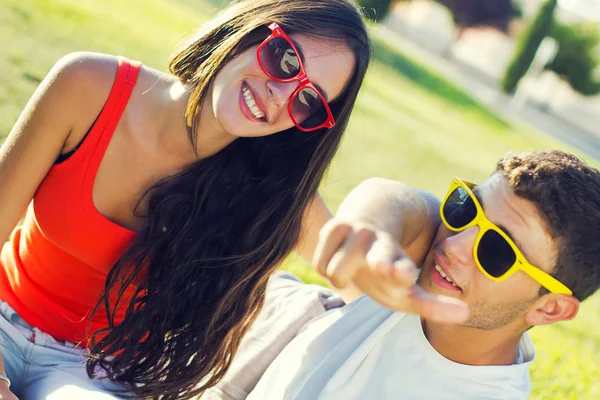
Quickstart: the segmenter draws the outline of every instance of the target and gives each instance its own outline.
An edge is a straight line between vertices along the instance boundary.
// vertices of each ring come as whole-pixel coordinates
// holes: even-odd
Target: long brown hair
[[[169,68],[181,81],[194,87],[186,113],[192,145],[196,143],[196,126],[202,103],[217,72],[232,58],[261,41],[268,35],[267,23],[276,22],[287,32],[331,39],[347,46],[355,55],[355,69],[342,94],[330,106],[336,120],[335,128],[306,133],[294,128],[265,137],[237,139],[216,154],[199,160],[180,173],[161,181],[150,189],[146,225],[131,247],[110,271],[99,307],[106,309],[109,327],[93,334],[87,369],[91,377],[98,366],[104,369],[109,379],[126,384],[132,397],[173,399],[191,397],[216,384],[225,374],[242,338],[261,309],[269,276],[292,250],[299,238],[302,217],[338,147],[371,57],[371,49],[365,26],[357,7],[349,0],[248,0],[234,4],[202,28],[172,59]],[[115,321],[116,310],[126,304],[127,310],[123,322]]]

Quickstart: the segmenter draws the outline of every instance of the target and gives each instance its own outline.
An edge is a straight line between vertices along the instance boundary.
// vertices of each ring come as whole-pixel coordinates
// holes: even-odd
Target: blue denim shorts
[[[7,302],[0,301],[0,351],[6,372],[12,383],[10,389],[20,400],[59,400],[66,399],[104,400],[121,398],[111,391],[124,389],[106,379],[90,379],[87,374],[85,365],[88,354],[87,350],[70,342],[58,341],[48,334],[35,327],[31,326],[20,317]]]

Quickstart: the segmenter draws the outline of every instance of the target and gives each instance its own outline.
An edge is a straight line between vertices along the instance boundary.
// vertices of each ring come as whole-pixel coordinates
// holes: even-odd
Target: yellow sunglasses
[[[473,226],[478,226],[479,230],[473,247],[474,259],[478,267],[486,277],[496,282],[503,281],[519,270],[523,271],[551,292],[572,295],[572,291],[559,281],[547,273],[529,263],[509,236],[486,217],[482,207],[471,190],[477,185],[454,177],[450,188],[441,205],[440,210],[441,219],[446,227],[455,232],[461,232]]]

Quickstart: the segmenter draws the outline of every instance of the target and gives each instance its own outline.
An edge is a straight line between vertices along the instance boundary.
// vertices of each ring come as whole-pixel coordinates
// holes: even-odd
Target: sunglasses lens
[[[323,124],[328,119],[328,112],[325,104],[317,92],[310,88],[304,88],[298,92],[296,96],[292,99],[291,112],[294,119],[302,128],[309,129],[317,127]]]
[[[504,238],[498,233],[489,229],[482,236],[477,249],[477,256],[481,265],[486,271],[490,275],[497,278],[505,274],[512,266],[516,260],[516,255],[512,248]]]
[[[263,67],[268,74],[277,79],[288,79],[296,77],[300,70],[300,61],[294,50],[291,46],[285,39],[277,37],[270,40],[260,49],[259,56]]]
[[[460,187],[452,192],[446,201],[443,208],[443,214],[446,221],[451,228],[459,229],[465,226],[475,219],[477,213],[477,209],[472,199],[467,191]]]

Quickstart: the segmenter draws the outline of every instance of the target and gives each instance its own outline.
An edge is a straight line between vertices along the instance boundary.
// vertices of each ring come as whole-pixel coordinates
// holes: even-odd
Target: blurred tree
[[[543,39],[551,32],[553,26],[554,14],[557,4],[557,0],[547,0],[542,5],[537,15],[528,29],[522,37],[514,57],[507,70],[501,85],[503,90],[507,93],[513,93],[515,90],[519,81],[527,72]]]
[[[481,26],[491,26],[507,33],[511,19],[522,16],[520,5],[513,0],[433,0],[447,7],[453,15],[455,23],[459,29]],[[394,0],[357,0],[358,4],[363,7],[363,11],[368,18],[378,21],[382,21],[388,14]],[[406,2],[412,0],[397,0]]]
[[[572,88],[583,95],[594,95],[600,93],[600,81],[594,75],[600,63],[598,52],[600,48],[600,32],[596,25],[588,24],[568,25],[555,21],[550,36],[559,42],[559,50],[554,60],[547,67],[569,83]]]
[[[447,7],[452,12],[455,23],[459,29],[484,26],[493,27],[503,32],[507,33],[512,19],[522,16],[522,11],[520,5],[512,0],[434,0]]]
[[[379,22],[386,18],[389,13],[391,5],[395,0],[357,0],[358,6],[362,7],[364,15],[368,18],[374,21]]]

